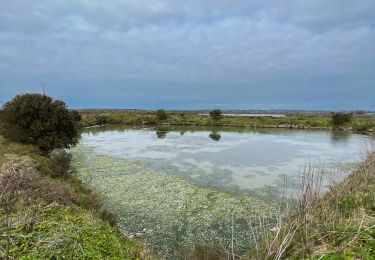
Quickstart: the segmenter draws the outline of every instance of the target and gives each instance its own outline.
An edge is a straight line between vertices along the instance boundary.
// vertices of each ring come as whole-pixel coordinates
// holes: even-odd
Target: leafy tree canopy
[[[158,120],[165,120],[169,117],[168,116],[167,112],[163,109],[160,109],[156,111],[156,115]]]
[[[331,120],[333,125],[336,126],[341,126],[352,121],[353,115],[352,113],[334,113]]]
[[[49,96],[37,94],[25,94],[18,95],[12,100],[4,104],[0,114],[1,134],[7,139],[23,143],[36,145],[44,152],[49,152],[57,148],[67,148],[77,143],[79,138],[78,127],[78,123],[80,116],[75,112],[69,111],[65,103],[59,100],[54,100]]]
[[[218,109],[215,109],[213,110],[209,113],[211,118],[215,119],[215,120],[223,118],[222,117],[222,111]]]

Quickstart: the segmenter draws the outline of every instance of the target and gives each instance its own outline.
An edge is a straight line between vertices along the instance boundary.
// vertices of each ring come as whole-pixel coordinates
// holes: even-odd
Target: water
[[[81,144],[94,148],[97,154],[113,156],[139,162],[152,169],[182,176],[191,181],[202,184],[208,184],[221,187],[231,187],[235,186],[241,189],[255,189],[271,185],[277,185],[281,176],[296,176],[303,168],[307,160],[321,164],[329,164],[333,162],[354,162],[360,160],[360,150],[370,141],[368,136],[343,132],[265,129],[259,130],[214,128],[210,130],[206,129],[192,129],[186,128],[174,129],[129,129],[113,128],[91,133],[84,133]]]
[[[338,162],[353,163],[360,161],[360,152],[366,145],[375,139],[371,136],[342,132],[274,129],[220,128],[133,128],[112,127],[91,129],[82,134],[82,139],[79,145],[71,150],[78,175],[103,196],[108,208],[118,216],[121,226],[129,232],[137,232],[147,229],[143,238],[150,243],[156,251],[167,258],[174,259],[180,249],[192,247],[193,243],[219,244],[226,248],[230,245],[232,217],[236,226],[236,240],[235,249],[237,253],[243,253],[253,245],[249,225],[260,216],[271,220],[275,209],[273,201],[281,184],[286,177],[291,180],[297,179],[307,160],[316,165],[330,167]],[[270,188],[276,191],[270,201],[260,196]]]

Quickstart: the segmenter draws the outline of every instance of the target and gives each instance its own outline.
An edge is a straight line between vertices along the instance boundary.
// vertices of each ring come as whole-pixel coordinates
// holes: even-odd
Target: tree
[[[334,126],[340,126],[344,125],[344,124],[352,121],[353,114],[349,113],[334,113],[331,118],[331,121]]]
[[[160,109],[156,111],[156,115],[158,120],[165,120],[169,117],[168,116],[167,112],[163,109]]]
[[[68,148],[77,143],[79,139],[78,128],[78,121],[80,118],[76,112],[70,112],[64,102],[59,100],[54,100],[49,96],[37,94],[26,94],[22,95],[18,95],[12,100],[4,104],[0,117],[1,126],[0,133],[6,138],[10,140],[28,144],[32,144],[38,146],[44,154],[58,148]]]
[[[213,110],[209,113],[211,118],[217,120],[222,118],[222,111],[218,109],[215,109]]]

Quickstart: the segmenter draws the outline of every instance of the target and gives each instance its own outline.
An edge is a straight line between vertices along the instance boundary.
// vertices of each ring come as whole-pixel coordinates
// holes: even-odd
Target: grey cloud
[[[208,103],[213,102],[210,90],[220,85],[222,94],[231,98],[228,103],[233,104],[239,97],[231,92],[233,88],[249,95],[253,92],[267,100],[257,102],[272,102],[267,93],[274,91],[279,94],[282,90],[293,98],[284,101],[288,103],[298,98],[294,93],[305,95],[322,92],[316,89],[319,84],[332,94],[336,90],[345,89],[346,93],[353,93],[358,90],[374,93],[375,51],[373,45],[375,41],[375,2],[370,0],[344,2],[339,0],[324,1],[276,0],[233,1],[215,0],[168,1],[164,0],[150,1],[146,0],[128,1],[117,0],[107,1],[76,0],[72,1],[44,0],[37,1],[15,0],[2,3],[0,13],[0,89],[0,94],[11,93],[5,84],[22,88],[19,82],[33,82],[37,78],[63,82],[64,78],[71,82],[79,82],[82,89],[95,84],[99,93],[107,88],[93,83],[117,81],[114,91],[123,91],[138,97],[138,91],[127,84],[143,85],[146,90],[159,88],[154,92],[172,93],[162,85],[175,85],[174,97],[184,94],[187,101],[198,97],[178,90],[184,88],[205,88],[202,92]],[[355,105],[368,104],[369,100],[359,98]],[[348,99],[343,98],[337,103],[341,104]],[[262,85],[260,90],[253,89]]]

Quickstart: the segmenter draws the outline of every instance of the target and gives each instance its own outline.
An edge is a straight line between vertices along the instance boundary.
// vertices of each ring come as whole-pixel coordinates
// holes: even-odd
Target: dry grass
[[[366,158],[359,168],[342,181],[332,181],[328,192],[321,196],[322,174],[308,163],[301,180],[301,187],[297,202],[297,209],[294,214],[284,219],[280,217],[277,227],[271,232],[267,231],[263,234],[268,238],[251,255],[251,259],[303,259],[315,257],[319,259],[326,257],[345,257],[363,259],[375,259],[375,153],[370,148],[367,153]],[[280,216],[286,216],[280,212]]]

